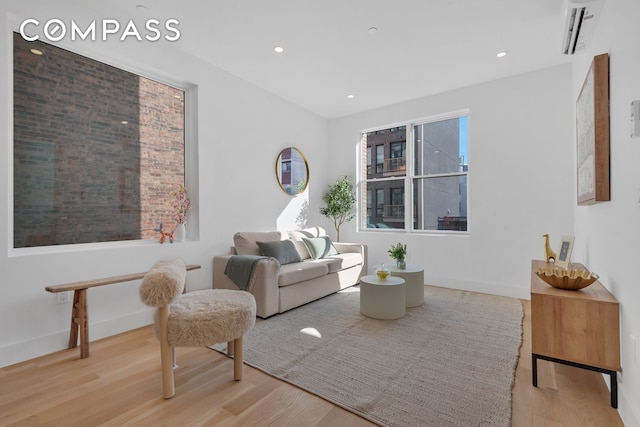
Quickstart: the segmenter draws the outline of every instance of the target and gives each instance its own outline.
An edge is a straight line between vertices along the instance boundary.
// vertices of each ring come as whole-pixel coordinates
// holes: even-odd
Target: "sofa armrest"
[[[334,246],[339,253],[360,253],[362,257],[363,261],[363,267],[360,274],[360,277],[367,274],[368,268],[368,253],[366,244],[355,243],[333,242]]]
[[[256,315],[262,318],[266,318],[279,312],[279,295],[278,278],[280,266],[277,260],[273,258],[266,258],[266,259],[258,261],[254,268],[248,291],[255,297],[256,303]],[[224,274],[226,266],[229,260],[233,255],[229,254],[214,256],[213,263],[213,288],[218,289],[226,289],[239,290],[238,286],[227,276]]]
[[[239,289],[231,279],[224,274],[225,269],[228,262],[232,255],[233,254],[226,254],[224,255],[220,255],[214,256],[213,261],[213,288],[218,289],[230,289],[237,290]]]

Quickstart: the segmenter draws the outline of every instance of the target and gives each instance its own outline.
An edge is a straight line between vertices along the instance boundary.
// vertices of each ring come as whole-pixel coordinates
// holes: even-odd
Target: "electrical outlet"
[[[64,291],[66,292],[61,292],[57,293],[57,303],[60,304],[70,303],[71,301],[71,291]]]

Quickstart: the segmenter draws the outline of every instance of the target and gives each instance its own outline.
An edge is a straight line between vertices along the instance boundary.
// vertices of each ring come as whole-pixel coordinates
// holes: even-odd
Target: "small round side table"
[[[406,284],[406,307],[416,307],[424,304],[424,269],[420,267],[411,265],[407,265],[405,269],[399,269],[396,265],[390,264],[386,267],[390,270],[392,277],[399,277],[405,280]]]
[[[380,279],[375,275],[361,276],[360,283],[360,312],[364,315],[368,317],[387,320],[394,319],[398,319],[404,316],[406,312],[406,287],[404,279],[397,277],[390,276],[385,279]]]

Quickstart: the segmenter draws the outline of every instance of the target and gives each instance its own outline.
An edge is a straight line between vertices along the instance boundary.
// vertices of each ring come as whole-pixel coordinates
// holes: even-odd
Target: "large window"
[[[467,135],[468,119],[465,113],[452,116],[365,132],[361,136],[362,155],[364,164],[371,165],[372,147],[376,147],[376,165],[381,165],[374,171],[368,167],[361,181],[363,186],[361,193],[362,229],[407,229],[407,224],[411,224],[411,231],[468,232],[467,184],[468,180],[468,140]],[[376,206],[374,211],[369,207]]]
[[[41,42],[27,42],[16,32],[14,38],[14,71],[13,222],[14,248],[157,238],[158,234],[154,229],[162,223],[165,230],[172,231],[176,222],[171,206],[171,194],[185,184],[185,91]]]

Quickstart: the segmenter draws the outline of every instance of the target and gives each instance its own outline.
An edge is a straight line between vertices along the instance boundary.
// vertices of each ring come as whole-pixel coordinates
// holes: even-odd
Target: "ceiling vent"
[[[602,0],[574,0],[565,2],[565,22],[563,34],[562,49],[563,54],[571,55],[584,50],[592,36],[599,16],[602,4]]]

